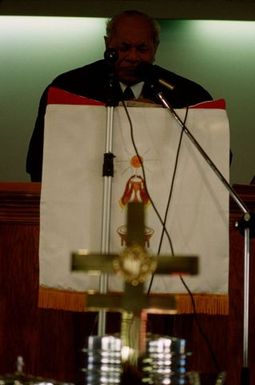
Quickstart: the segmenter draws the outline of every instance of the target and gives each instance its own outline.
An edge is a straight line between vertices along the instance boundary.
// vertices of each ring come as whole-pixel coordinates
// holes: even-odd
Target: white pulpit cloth
[[[82,105],[76,104],[49,104],[46,111],[45,126],[43,172],[40,213],[40,285],[51,288],[84,291],[91,289],[98,289],[99,278],[82,272],[71,272],[71,253],[82,248],[97,253],[101,253],[103,184],[102,169],[105,150],[107,109],[100,105]],[[228,238],[228,205],[229,199],[228,192],[184,133],[166,226],[171,237],[175,255],[198,255],[200,260],[200,271],[198,276],[185,276],[185,281],[193,293],[228,293],[228,255],[229,251]],[[129,111],[133,126],[135,142],[139,153],[143,160],[148,190],[162,218],[164,217],[168,198],[181,128],[165,108],[137,107],[129,107]],[[123,107],[116,107],[114,111],[113,132],[114,176],[112,180],[111,218],[110,229],[110,252],[122,252],[126,218],[126,203],[135,197],[148,203],[143,188],[143,175],[131,141],[130,125]],[[229,168],[229,130],[227,114],[224,108],[214,108],[209,102],[210,108],[189,108],[186,125],[223,174],[228,180]],[[151,204],[146,204],[146,224],[148,232],[148,250],[153,254],[157,253],[162,227]],[[164,276],[155,276],[151,292],[187,293],[178,276]],[[122,290],[123,281],[114,275],[109,275],[109,290]],[[160,254],[171,255],[171,249],[165,236]],[[176,111],[183,120],[186,109],[180,109]]]

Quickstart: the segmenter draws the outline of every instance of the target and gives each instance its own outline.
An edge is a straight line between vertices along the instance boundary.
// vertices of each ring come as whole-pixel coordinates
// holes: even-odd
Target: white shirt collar
[[[131,88],[136,99],[138,99],[141,95],[144,83],[145,82],[140,82],[136,84],[135,84],[129,87]],[[127,85],[121,82],[120,81],[120,86],[123,92],[124,92],[124,91],[127,87]]]

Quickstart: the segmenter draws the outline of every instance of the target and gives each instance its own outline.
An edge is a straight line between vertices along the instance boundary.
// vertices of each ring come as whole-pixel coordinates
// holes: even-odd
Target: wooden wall
[[[84,374],[80,371],[84,364],[84,356],[81,350],[85,346],[87,336],[96,332],[96,314],[47,309],[39,309],[37,305],[38,297],[38,274],[39,270],[38,255],[40,183],[1,183],[0,188],[0,374],[14,373],[17,355],[23,356],[25,363],[25,372],[31,375],[54,379],[59,381],[84,383]],[[200,332],[193,314],[178,314],[174,316],[149,316],[149,331],[176,336],[187,340],[187,350],[193,353],[189,359],[188,369],[201,371],[208,385],[213,382],[219,370],[227,370],[228,385],[238,385],[242,366],[242,332],[243,310],[242,300],[243,272],[243,238],[233,224],[240,216],[239,209],[231,202],[230,233],[230,270],[229,315],[217,315],[199,314],[200,325],[209,339],[217,361],[218,368]],[[250,327],[249,350],[251,377],[251,385],[255,380],[255,347],[254,328]],[[255,186],[239,186],[238,190],[251,209],[255,209]],[[112,333],[119,330],[120,314],[110,314],[107,323],[107,332]],[[251,288],[255,288],[254,240],[252,240],[251,267]],[[254,325],[255,313],[254,296],[251,292],[250,307],[250,324]]]

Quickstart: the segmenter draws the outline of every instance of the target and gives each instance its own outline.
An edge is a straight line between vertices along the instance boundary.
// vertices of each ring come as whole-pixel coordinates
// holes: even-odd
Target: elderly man
[[[32,181],[41,181],[42,171],[44,116],[47,103],[47,94],[49,86],[54,86],[73,93],[107,103],[113,98],[116,104],[122,100],[130,98],[149,101],[155,103],[159,103],[151,88],[150,83],[138,69],[142,63],[153,64],[159,43],[159,27],[156,21],[140,11],[124,11],[107,22],[105,41],[106,53],[110,52],[109,57],[87,65],[70,71],[58,76],[46,89],[41,98],[37,119],[30,143],[27,158],[27,171],[30,175]],[[173,86],[172,90],[164,89],[164,95],[173,108],[180,108],[212,99],[209,93],[199,85],[190,80],[184,78],[154,64],[153,69],[153,78],[162,79]],[[108,86],[114,77],[114,86]],[[128,85],[129,96],[125,96]],[[110,87],[113,93],[109,96]],[[116,57],[112,57],[111,53],[115,53]]]

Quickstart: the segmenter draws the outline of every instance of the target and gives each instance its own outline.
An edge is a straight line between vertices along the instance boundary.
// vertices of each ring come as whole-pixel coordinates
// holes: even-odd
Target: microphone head
[[[154,91],[158,91],[160,88],[160,86],[164,86],[163,87],[168,89],[168,90],[172,91],[175,89],[175,85],[173,85],[170,81],[160,78],[157,69],[153,64],[146,62],[142,62],[138,64],[136,71],[137,77],[142,80],[148,83],[150,86]]]
[[[110,48],[108,49],[106,49],[104,53],[104,58],[108,64],[113,64],[117,61],[118,57],[118,53],[116,49]]]

